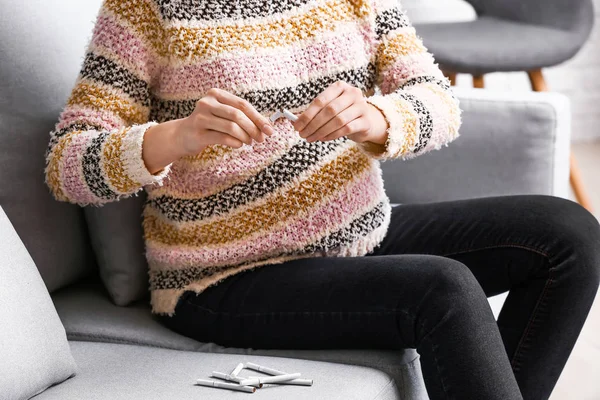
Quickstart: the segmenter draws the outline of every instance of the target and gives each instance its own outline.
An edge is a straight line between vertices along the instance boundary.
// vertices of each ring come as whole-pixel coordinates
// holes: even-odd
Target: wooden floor
[[[600,400],[600,296],[596,296],[596,301],[587,320],[583,330],[550,400]],[[572,146],[579,163],[586,186],[593,203],[596,217],[600,219],[600,141],[576,143]],[[600,242],[598,248],[600,252]]]

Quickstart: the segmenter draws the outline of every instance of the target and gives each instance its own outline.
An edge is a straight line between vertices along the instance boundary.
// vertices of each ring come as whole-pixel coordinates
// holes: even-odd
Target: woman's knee
[[[436,308],[440,309],[453,302],[476,298],[481,299],[486,299],[483,289],[471,271],[465,264],[450,258],[432,255],[399,255],[395,256],[385,256],[373,258],[370,270],[376,269],[378,284],[382,291],[392,294],[394,298],[399,299],[401,308],[408,310],[426,304],[433,304]],[[395,291],[400,287],[404,288],[400,294]],[[397,268],[398,264],[402,265],[406,268]],[[389,293],[385,290],[390,287]],[[382,262],[381,266],[376,264]]]
[[[469,268],[464,264],[458,261],[448,258],[440,257],[433,257],[430,259],[431,267],[431,284],[430,288],[437,298],[447,301],[460,300],[476,297],[485,298],[485,295],[479,283]]]
[[[438,257],[427,257],[428,266],[423,269],[427,289],[423,293],[414,312],[416,333],[415,340],[417,344],[427,335],[439,328],[442,323],[448,328],[460,324],[475,327],[484,323],[494,323],[494,317],[484,292],[476,278],[467,266],[457,261],[448,258]]]
[[[560,198],[547,196],[540,200],[540,207],[543,207],[547,220],[543,222],[545,232],[551,245],[548,249],[548,256],[552,259],[562,259],[573,260],[569,264],[569,271],[565,271],[581,282],[585,281],[597,286],[600,281],[600,225],[598,221],[590,212],[580,205],[572,201]]]

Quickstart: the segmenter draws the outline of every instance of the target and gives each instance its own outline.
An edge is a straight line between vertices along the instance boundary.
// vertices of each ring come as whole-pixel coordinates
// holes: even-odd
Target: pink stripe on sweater
[[[246,180],[271,163],[277,157],[287,151],[298,142],[299,136],[290,123],[286,121],[278,120],[275,125],[275,134],[261,143],[256,143],[251,147],[247,146],[232,151],[225,157],[210,163],[194,162],[174,163],[169,176],[162,187],[155,189],[161,192],[172,190],[178,194],[193,194],[197,196],[203,196],[211,194],[223,187],[232,185]]]
[[[77,106],[67,106],[61,114],[59,123],[57,124],[56,129],[60,130],[71,125],[76,123],[85,124],[85,123],[100,126],[107,130],[124,127],[124,123],[122,119],[107,111]]]
[[[396,62],[380,73],[382,78],[381,88],[383,95],[398,89],[396,88],[407,80],[417,76],[427,75],[442,78],[443,76],[440,71],[435,65],[431,54],[427,53],[407,56],[402,57]]]
[[[74,135],[68,145],[63,151],[60,167],[60,173],[63,189],[70,200],[79,203],[92,203],[101,200],[90,191],[83,174],[82,167],[82,158],[95,135],[91,132],[87,132]]]
[[[296,250],[316,241],[328,234],[327,230],[339,226],[347,220],[349,215],[354,215],[365,212],[384,198],[385,194],[377,167],[372,167],[347,187],[342,187],[331,197],[327,198],[325,204],[320,204],[314,209],[306,210],[309,220],[304,214],[293,220],[282,221],[273,232],[268,230],[261,232],[259,236],[228,243],[218,247],[204,247],[192,248],[180,246],[166,246],[149,240],[147,254],[150,263],[154,261],[164,264],[164,268],[179,269],[191,266],[206,267],[210,266],[236,264],[261,258],[274,254],[282,250]]]
[[[105,14],[98,17],[97,24],[92,42],[94,45],[105,47],[115,53],[121,59],[116,61],[120,63],[123,61],[131,67],[135,67],[138,71],[131,71],[136,73],[139,78],[147,80],[155,73],[157,66],[152,55],[148,49],[146,44],[141,40],[128,28],[119,24],[111,15]]]
[[[164,68],[160,80],[160,91],[161,95],[180,96],[184,93],[203,93],[214,87],[237,91],[239,86],[244,86],[245,91],[249,85],[257,90],[281,86],[300,79],[307,80],[311,74],[321,76],[331,72],[331,68],[342,69],[355,68],[366,64],[370,59],[373,46],[369,45],[370,35],[363,27],[357,27],[356,31],[329,38],[321,42],[311,43],[307,47],[291,46],[266,54],[251,52],[229,55],[223,58],[203,62],[178,68]]]

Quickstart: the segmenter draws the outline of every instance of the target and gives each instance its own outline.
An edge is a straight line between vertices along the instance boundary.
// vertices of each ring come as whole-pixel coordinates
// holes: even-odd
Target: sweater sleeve
[[[384,160],[393,158],[410,159],[435,149],[439,149],[458,137],[461,123],[461,113],[458,102],[451,89],[449,80],[445,77],[432,56],[425,47],[402,9],[399,0],[374,0],[375,32],[377,38],[375,52],[377,72],[376,83],[379,92],[367,97],[367,101],[382,112],[388,124],[386,145],[379,145],[367,142],[359,145],[361,149],[374,158]]]
[[[155,174],[149,172],[142,157],[142,145],[147,128],[159,124],[149,119],[152,104],[151,87],[158,73],[161,28],[158,18],[144,1],[104,0],[101,5],[79,74],[65,106],[50,136],[49,144],[45,154],[45,182],[56,200],[74,203],[81,206],[94,205],[98,206],[127,197],[141,190],[144,186],[154,184],[160,185],[171,169],[171,164]]]

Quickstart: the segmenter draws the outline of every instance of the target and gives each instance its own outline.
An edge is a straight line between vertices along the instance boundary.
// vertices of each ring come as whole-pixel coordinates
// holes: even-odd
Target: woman
[[[598,286],[600,259],[594,245],[600,240],[599,224],[590,214],[572,202],[544,196],[501,197],[391,208],[381,180],[379,160],[413,158],[447,144],[458,136],[461,112],[449,85],[395,0],[218,0],[206,1],[104,0],[78,80],[50,140],[47,156],[46,181],[56,199],[85,205],[100,205],[127,197],[143,189],[149,192],[143,219],[154,311],[169,328],[198,340],[236,347],[271,348],[416,348],[420,354],[427,389],[432,399],[548,399],[583,325]],[[485,298],[509,290],[510,294],[497,324]],[[268,118],[285,107],[297,115],[295,123],[283,118],[271,123]]]

